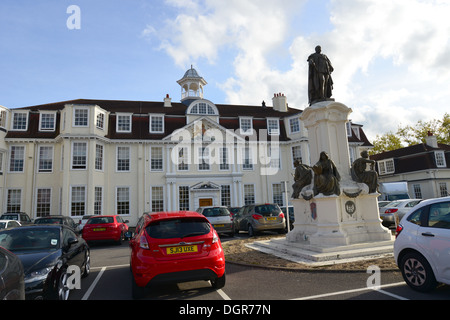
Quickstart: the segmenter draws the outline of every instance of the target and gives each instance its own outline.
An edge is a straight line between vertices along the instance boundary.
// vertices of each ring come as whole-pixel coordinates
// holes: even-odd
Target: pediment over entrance
[[[214,183],[210,182],[202,182],[195,185],[191,186],[191,191],[218,191],[220,190],[220,186]]]

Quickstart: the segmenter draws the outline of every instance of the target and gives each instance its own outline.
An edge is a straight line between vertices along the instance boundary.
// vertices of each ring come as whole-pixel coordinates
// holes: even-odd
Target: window
[[[74,118],[73,123],[74,127],[86,127],[88,126],[89,116],[89,109],[85,108],[75,108],[74,111]]]
[[[159,212],[164,211],[164,198],[163,187],[161,186],[152,186],[151,193],[151,211],[154,212]]]
[[[164,133],[164,115],[150,115],[150,133]]]
[[[268,134],[271,135],[278,135],[280,134],[279,121],[278,119],[269,119],[271,118],[267,119],[267,124]]]
[[[23,172],[24,170],[25,148],[24,146],[11,146],[10,151],[10,160],[9,171],[12,172]]]
[[[244,204],[246,205],[255,204],[255,194],[254,185],[252,184],[244,184]]]
[[[189,152],[187,147],[178,147],[178,170],[181,171],[185,171],[189,170]]]
[[[250,117],[240,117],[240,133],[246,135],[246,134],[250,134],[250,136],[253,132],[252,118]]]
[[[180,186],[179,189],[179,210],[189,210],[189,187],[187,186]]]
[[[439,185],[439,189],[440,197],[445,197],[450,195],[448,192],[447,185],[447,183],[445,182],[440,182]]]
[[[117,214],[122,215],[126,215],[130,214],[130,192],[129,187],[118,187],[117,190],[117,199],[116,210]]]
[[[54,131],[55,129],[56,123],[55,125],[56,114],[54,113],[42,113],[41,112],[40,117],[39,131]]]
[[[117,132],[131,132],[131,120],[132,116],[129,114],[117,114],[116,124],[117,126]]]
[[[222,147],[221,149],[220,147],[220,164],[219,166],[220,170],[229,170],[230,166],[229,167],[228,154],[228,150],[226,147]]]
[[[96,119],[96,127],[99,129],[103,130],[104,128],[105,118],[105,114],[100,112],[100,113],[97,114]]]
[[[203,115],[218,115],[217,109],[215,107],[208,103],[204,102],[200,102],[195,104],[188,110],[187,114]]]
[[[281,183],[277,183],[272,185],[273,201],[273,203],[275,203],[279,205],[279,206],[283,206],[283,196],[282,187]]]
[[[85,201],[86,203],[86,187],[84,186],[73,186],[71,189],[71,216],[82,216],[86,214]]]
[[[102,213],[103,188],[101,187],[95,187],[94,190],[94,215],[101,215]]]
[[[350,137],[352,136],[352,124],[349,120],[346,124],[346,128],[347,136]]]
[[[444,202],[442,203],[437,203],[433,204],[430,206],[429,215],[428,226],[434,228],[450,229],[450,223],[449,214],[450,202]]]
[[[87,167],[87,143],[85,142],[73,142],[72,147],[72,169],[79,170],[85,170]]]
[[[272,144],[268,146],[268,151],[270,159],[270,167],[273,168],[281,168],[281,151],[278,144]]]
[[[12,130],[25,131],[27,130],[28,118],[28,113],[19,112],[15,112],[13,113],[12,124]]]
[[[11,213],[16,213],[21,212],[21,189],[10,189],[8,190],[7,199],[7,203],[6,212]]]
[[[51,189],[47,188],[40,188],[38,189],[37,189],[36,210],[36,216],[39,217],[49,216],[51,213]]]
[[[163,169],[163,148],[161,147],[151,147],[151,164],[150,170],[153,171],[162,171]]]
[[[434,154],[435,154],[436,164],[437,167],[446,167],[446,162],[445,158],[444,151],[435,151]]]
[[[253,163],[252,158],[253,160],[252,153],[252,148],[248,147],[247,146],[244,150],[243,155],[243,169],[246,170],[253,170]]]
[[[38,172],[52,172],[53,166],[53,146],[40,146],[39,149],[39,157],[38,168]]]
[[[393,159],[388,159],[386,160],[378,161],[378,167],[379,173],[380,175],[391,174],[395,172],[394,161]]]
[[[7,120],[7,112],[5,110],[1,110],[0,113],[0,127],[2,128],[6,128]]]
[[[300,122],[298,118],[291,118],[290,120],[289,118],[289,123],[290,133],[296,133],[300,132]]]
[[[422,199],[421,185],[419,184],[414,184],[413,186],[413,190],[415,198],[418,199]]]
[[[103,169],[103,159],[104,149],[103,145],[97,144],[96,145],[95,165],[95,169],[98,170],[102,171]]]
[[[292,162],[293,167],[296,160],[301,162],[302,164],[302,153],[301,146],[293,146],[291,150],[292,150],[292,154],[293,164]]]
[[[221,188],[221,205],[223,206],[227,206],[227,207],[231,206],[231,190],[230,185],[222,185]]]
[[[210,170],[210,159],[209,148],[207,147],[199,147],[198,150],[199,161],[199,165],[198,169],[201,170]]]
[[[117,147],[117,167],[116,167],[118,172],[126,172],[130,171],[130,147]]]

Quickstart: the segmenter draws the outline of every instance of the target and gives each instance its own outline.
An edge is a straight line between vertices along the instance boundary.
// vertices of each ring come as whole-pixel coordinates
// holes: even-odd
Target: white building
[[[181,87],[181,102],[174,104],[169,96],[160,102],[91,100],[80,99],[14,109],[0,108],[0,205],[4,212],[24,211],[34,218],[46,215],[64,214],[75,218],[90,214],[121,214],[134,225],[143,212],[186,209],[193,210],[202,205],[241,206],[248,203],[273,202],[284,204],[283,181],[288,181],[290,199],[294,159],[301,159],[309,165],[307,133],[300,120],[301,110],[289,108],[284,94],[275,94],[271,106],[223,105],[204,99],[204,88],[206,81],[191,67],[178,82]],[[350,147],[362,145],[352,141],[349,134]]]

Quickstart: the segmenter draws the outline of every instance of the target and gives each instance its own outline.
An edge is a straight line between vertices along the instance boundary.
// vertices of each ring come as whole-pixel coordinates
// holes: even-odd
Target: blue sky
[[[333,98],[353,109],[350,119],[363,125],[369,137],[396,130],[399,125],[413,124],[420,120],[440,119],[445,112],[450,112],[450,45],[448,37],[450,33],[450,1],[439,0],[149,0],[1,0],[0,5],[0,105],[13,108],[81,98],[160,101],[168,94],[176,101],[181,99],[180,88],[176,82],[192,64],[208,83],[205,89],[205,98],[217,103],[259,105],[264,99],[269,106],[274,92],[286,94],[290,107],[301,109],[307,108],[307,57],[319,43],[335,68]],[[68,29],[67,22],[73,15],[66,11],[71,4],[80,8],[80,29]]]

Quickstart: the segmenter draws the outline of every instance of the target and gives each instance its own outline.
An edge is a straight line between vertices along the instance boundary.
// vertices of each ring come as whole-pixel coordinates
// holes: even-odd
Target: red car
[[[168,282],[181,282],[201,280],[211,281],[212,286],[217,289],[225,286],[225,257],[218,234],[204,216],[196,212],[184,211],[170,212],[147,213],[142,216],[138,222],[134,236],[130,241],[131,253],[130,263],[132,272],[132,294],[134,299],[142,298],[145,293],[145,288],[150,284]]]
[[[103,215],[99,216],[94,216],[89,219],[83,229],[82,233],[82,237],[88,242],[93,241],[100,241],[111,240],[117,242],[119,245],[124,240],[128,231],[128,225],[127,227],[128,220],[123,220],[121,216],[117,215]]]

